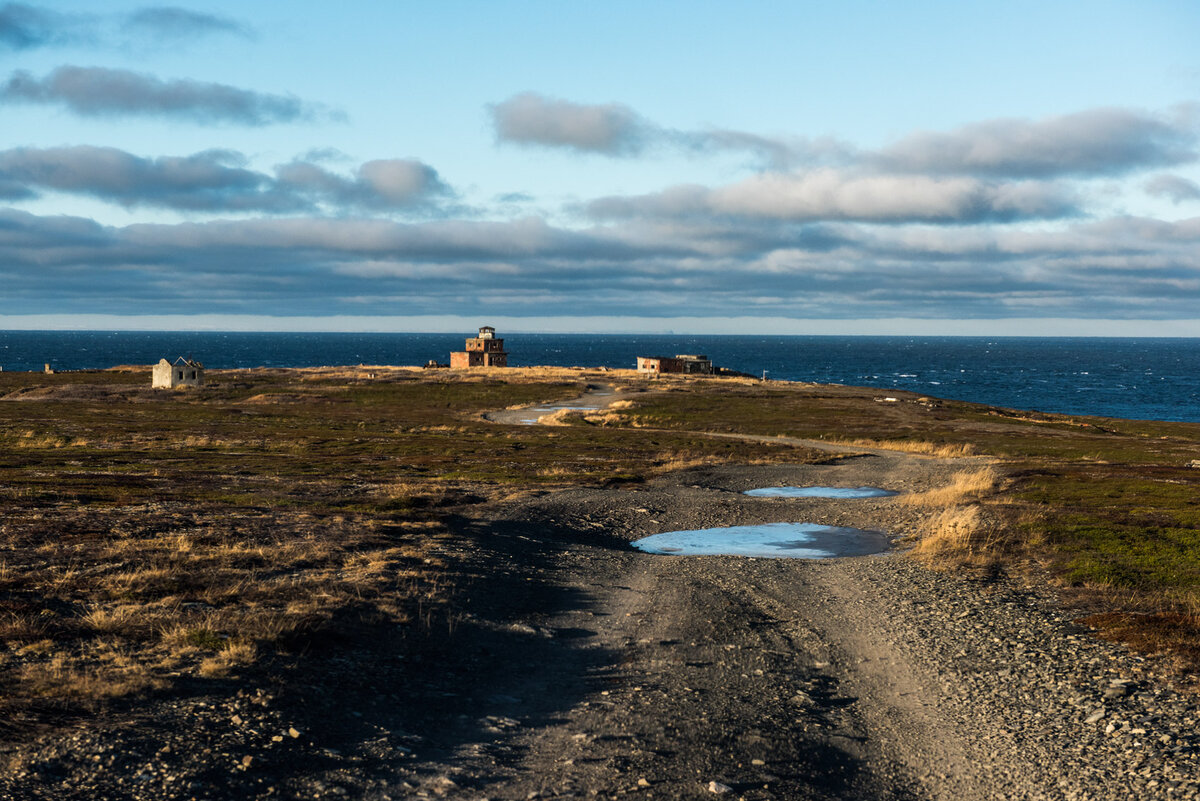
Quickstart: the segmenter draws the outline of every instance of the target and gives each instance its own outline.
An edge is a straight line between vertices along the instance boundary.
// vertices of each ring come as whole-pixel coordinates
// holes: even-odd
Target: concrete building
[[[192,360],[178,357],[173,364],[163,358],[153,367],[152,376],[152,387],[156,389],[172,389],[180,387],[202,387],[204,383],[204,368],[202,364]]]
[[[637,357],[637,371],[641,373],[654,374],[664,374],[669,373],[676,374],[709,375],[714,373],[712,362],[706,355],[679,354],[673,357],[658,356],[648,357]]]
[[[459,369],[475,367],[507,367],[507,354],[504,350],[504,340],[495,337],[495,329],[489,326],[484,326],[479,329],[478,336],[466,339],[465,344],[465,351],[451,353],[450,368]]]

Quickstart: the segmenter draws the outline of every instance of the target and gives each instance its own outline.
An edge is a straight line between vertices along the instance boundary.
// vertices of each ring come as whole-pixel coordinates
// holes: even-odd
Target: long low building
[[[673,357],[659,356],[637,357],[637,371],[641,373],[656,374],[683,374],[710,375],[714,372],[711,360],[704,355],[679,354]]]

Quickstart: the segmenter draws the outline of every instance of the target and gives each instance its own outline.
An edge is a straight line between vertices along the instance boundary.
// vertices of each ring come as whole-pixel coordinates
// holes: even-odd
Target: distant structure
[[[192,360],[178,357],[173,364],[163,358],[153,367],[152,376],[152,388],[157,389],[172,389],[180,387],[202,387],[204,383],[204,365]]]
[[[459,369],[477,367],[507,367],[507,354],[504,350],[504,340],[495,338],[495,328],[488,326],[484,326],[479,329],[478,336],[466,339],[465,344],[465,351],[451,353],[450,368]]]
[[[658,356],[646,357],[637,357],[637,369],[638,373],[655,374],[667,374],[712,375],[714,370],[711,360],[705,355],[679,354],[673,357]]]

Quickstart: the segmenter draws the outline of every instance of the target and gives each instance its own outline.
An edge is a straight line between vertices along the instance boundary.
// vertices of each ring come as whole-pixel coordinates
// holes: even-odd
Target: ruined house
[[[507,367],[507,354],[504,350],[504,340],[495,337],[495,328],[488,326],[484,326],[479,329],[478,336],[466,339],[464,351],[451,352],[450,368],[457,369],[476,367]]]
[[[667,374],[712,375],[714,371],[711,360],[705,355],[679,354],[673,357],[658,356],[646,357],[637,357],[637,369],[638,373],[659,374]]]
[[[172,389],[182,387],[200,387],[204,385],[204,366],[199,362],[179,357],[172,364],[163,358],[153,367],[152,376],[152,387],[156,389]]]

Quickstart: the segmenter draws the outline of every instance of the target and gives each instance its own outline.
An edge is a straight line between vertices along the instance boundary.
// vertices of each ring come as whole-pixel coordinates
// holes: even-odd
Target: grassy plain
[[[619,487],[671,469],[704,462],[820,459],[817,453],[792,447],[769,448],[682,432],[657,434],[600,427],[511,427],[483,422],[480,412],[578,395],[595,373],[543,370],[470,373],[373,368],[369,369],[215,371],[202,391],[152,391],[148,369],[42,374],[0,372],[0,719],[18,728],[91,712],[117,699],[172,692],[301,663],[307,654],[383,628],[421,634],[453,625],[458,536],[446,521],[467,516],[477,505],[576,483]]]
[[[1125,421],[1027,413],[894,393],[886,401],[874,390],[729,379],[648,382],[632,374],[579,370],[427,371],[399,368],[217,371],[203,391],[151,391],[148,367],[49,375],[0,372],[0,719],[17,728],[87,714],[119,699],[188,692],[253,671],[264,675],[382,626],[424,636],[453,627],[457,552],[468,545],[451,523],[485,504],[570,485],[628,486],[663,472],[706,462],[819,461],[829,456],[812,449],[708,437],[709,432],[824,439],[965,459],[954,485],[907,501],[930,510],[926,537],[914,551],[938,564],[968,564],[1048,575],[1079,602],[1102,632],[1147,649],[1169,649],[1194,669],[1200,662],[1200,471],[1186,465],[1200,455],[1200,425]],[[626,398],[600,414],[566,416],[558,426],[505,427],[482,421],[481,412],[576,396],[590,382],[616,384]]]

